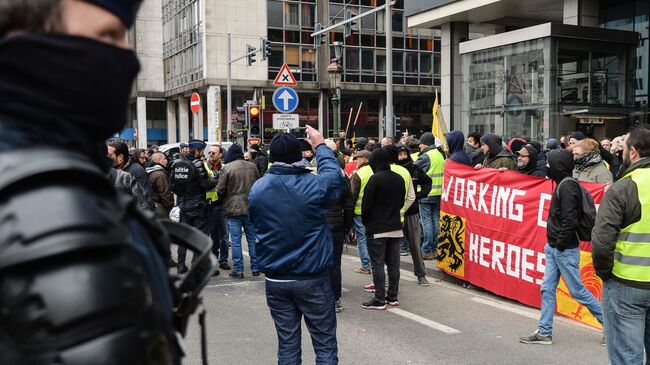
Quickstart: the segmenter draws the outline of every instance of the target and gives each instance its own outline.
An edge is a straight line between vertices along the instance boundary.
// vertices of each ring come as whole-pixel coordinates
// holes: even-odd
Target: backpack
[[[577,235],[580,241],[591,241],[591,233],[594,226],[597,213],[594,201],[592,196],[577,180],[572,177],[567,177],[560,182],[555,190],[557,195],[558,193],[559,187],[564,181],[571,180],[575,181],[579,186],[581,191],[581,213],[578,219]]]

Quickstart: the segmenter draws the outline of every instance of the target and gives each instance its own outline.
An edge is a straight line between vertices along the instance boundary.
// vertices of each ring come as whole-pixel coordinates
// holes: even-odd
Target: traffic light
[[[261,41],[260,47],[260,51],[262,56],[262,60],[265,60],[270,57],[271,53],[270,45],[267,39],[262,38]]]
[[[346,38],[352,35],[354,31],[353,26],[357,23],[355,22],[349,22],[344,25],[344,38]],[[344,20],[348,20],[353,17],[352,16],[352,12],[350,10],[346,10],[344,14]]]
[[[255,48],[249,45],[247,45],[246,48],[246,53],[248,54],[247,58],[247,62],[248,66],[251,66],[255,61],[256,63],[255,54],[251,52],[253,52],[256,50]]]
[[[249,104],[248,107],[248,121],[247,126],[251,127],[251,131],[256,129],[259,134],[259,126],[261,109],[259,105],[255,104]]]
[[[237,122],[244,123],[247,121],[247,115],[246,117],[247,111],[246,105],[243,106],[240,106],[236,107],[237,112],[236,119]]]
[[[326,34],[319,34],[315,36],[314,37],[314,47],[318,47],[323,44],[327,42]],[[315,24],[315,32],[317,32],[323,29],[322,24],[318,22],[316,23]]]

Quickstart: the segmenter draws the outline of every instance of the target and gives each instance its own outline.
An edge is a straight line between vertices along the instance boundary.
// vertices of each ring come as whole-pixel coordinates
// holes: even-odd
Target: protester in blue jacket
[[[314,146],[318,174],[313,174],[302,158],[300,141],[292,134],[280,133],[273,138],[269,149],[272,166],[263,177],[254,184],[249,195],[249,214],[257,235],[257,252],[259,267],[266,276],[266,292],[267,302],[278,334],[278,364],[301,364],[301,319],[303,315],[311,334],[317,364],[338,364],[336,332],[335,300],[326,269],[332,264],[332,236],[326,221],[330,208],[337,202],[345,188],[346,181],[332,150],[325,145],[323,136],[316,130],[307,126],[308,141]]]

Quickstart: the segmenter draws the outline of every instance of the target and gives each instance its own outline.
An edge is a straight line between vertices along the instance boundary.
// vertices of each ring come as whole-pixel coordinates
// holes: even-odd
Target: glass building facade
[[[163,26],[163,66],[165,89],[169,90],[198,80],[203,78],[203,73],[201,25],[202,21],[199,6],[199,0],[163,0],[162,14]]]
[[[639,1],[621,0],[600,0],[600,27],[610,29],[633,31],[639,33],[639,39],[638,46],[635,53],[635,71],[633,83],[635,92],[634,105],[635,112],[634,118],[638,119],[641,123],[650,124],[649,114],[648,99],[650,87],[650,78],[649,74],[650,68],[650,2],[646,0]]]
[[[542,141],[569,131],[583,129],[583,125],[591,128],[595,136],[624,131],[629,123],[629,117],[634,109],[635,92],[632,85],[634,77],[634,42],[623,43],[593,38],[568,37],[554,36],[550,36],[464,53],[462,57],[463,72],[463,130],[502,135],[506,139],[520,137]],[[572,26],[557,25],[569,31]],[[605,127],[594,130],[594,124]],[[551,24],[539,26],[552,29]]]

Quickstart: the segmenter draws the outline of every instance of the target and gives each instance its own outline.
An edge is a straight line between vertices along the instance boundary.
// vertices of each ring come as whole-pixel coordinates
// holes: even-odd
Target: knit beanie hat
[[[270,157],[270,162],[282,162],[290,164],[300,161],[302,159],[301,146],[300,142],[293,134],[287,133],[279,133],[274,136],[271,142],[269,149]]]
[[[430,146],[435,144],[435,137],[429,132],[425,132],[420,138],[420,144],[424,144],[425,145]]]

